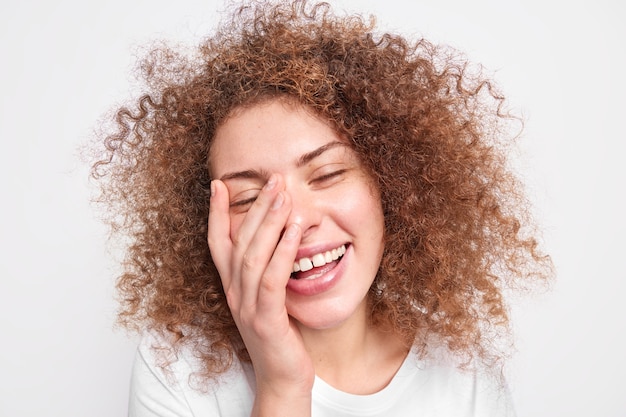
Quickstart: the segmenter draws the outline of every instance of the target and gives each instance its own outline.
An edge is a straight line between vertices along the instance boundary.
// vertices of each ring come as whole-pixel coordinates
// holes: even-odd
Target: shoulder
[[[452,416],[475,417],[515,417],[506,387],[499,379],[476,367],[461,368],[454,360],[426,360],[413,351],[407,357],[389,384],[380,391],[369,395],[357,395],[339,391],[317,377],[313,389],[313,409],[315,415],[339,417],[360,416]]]
[[[440,357],[435,360],[420,360],[414,356],[412,368],[419,396],[425,399],[438,399],[431,405],[440,413],[444,415],[455,415],[462,409],[469,416],[515,417],[515,413],[510,393],[505,379],[499,372],[477,363],[472,363],[462,366],[455,359]]]
[[[202,364],[191,349],[182,347],[174,349],[173,344],[157,332],[146,332],[142,337],[137,349],[132,372],[129,403],[129,417],[160,416],[165,417],[203,415],[219,416],[224,415],[242,416],[249,415],[252,406],[254,385],[250,368],[236,360],[228,371],[212,380],[201,379]]]

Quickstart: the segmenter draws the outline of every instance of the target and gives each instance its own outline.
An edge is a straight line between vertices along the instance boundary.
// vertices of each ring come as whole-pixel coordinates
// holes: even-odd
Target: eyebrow
[[[220,181],[224,181],[236,179],[257,179],[267,181],[272,174],[265,170],[248,169],[248,170],[239,171],[227,173],[220,177]],[[347,146],[345,143],[337,141],[332,141],[310,152],[304,154],[299,157],[296,162],[296,167],[302,167],[327,151],[338,146]]]
[[[225,181],[235,179],[258,179],[266,181],[268,180],[271,174],[264,170],[249,169],[249,170],[228,173],[219,178],[221,181]]]
[[[310,152],[306,153],[299,157],[296,163],[296,166],[299,167],[303,166],[319,156],[328,150],[338,146],[346,146],[346,144],[342,142],[338,141],[332,141]]]

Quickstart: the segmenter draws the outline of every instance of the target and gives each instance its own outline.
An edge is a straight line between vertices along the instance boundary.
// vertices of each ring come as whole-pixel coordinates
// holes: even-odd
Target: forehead
[[[303,108],[283,101],[276,100],[238,109],[217,128],[209,156],[212,177],[219,177],[227,171],[260,168],[276,171],[295,164],[299,157],[328,143],[338,141],[345,142],[327,122]]]

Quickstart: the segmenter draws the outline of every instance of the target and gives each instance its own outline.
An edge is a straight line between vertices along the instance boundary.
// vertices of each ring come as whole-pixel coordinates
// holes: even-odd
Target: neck
[[[364,304],[360,309],[353,314],[348,320],[330,329],[313,329],[303,326],[299,326],[306,347],[312,359],[317,376],[336,388],[343,391],[355,394],[369,394],[377,392],[388,384],[406,357],[408,349],[402,341],[394,334],[371,325],[367,318],[367,311]]]

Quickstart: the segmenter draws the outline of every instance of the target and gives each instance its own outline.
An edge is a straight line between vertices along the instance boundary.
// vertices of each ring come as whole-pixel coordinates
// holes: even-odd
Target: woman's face
[[[271,174],[276,173],[284,177],[285,191],[291,196],[292,208],[286,224],[298,223],[303,231],[292,275],[286,289],[286,311],[301,324],[314,329],[332,328],[352,317],[366,312],[366,296],[378,270],[383,250],[384,222],[379,194],[364,170],[356,154],[328,124],[301,108],[276,100],[239,109],[218,128],[210,154],[211,173],[213,178],[222,179],[228,189],[230,204],[230,233],[232,239],[246,218],[246,213]]]

